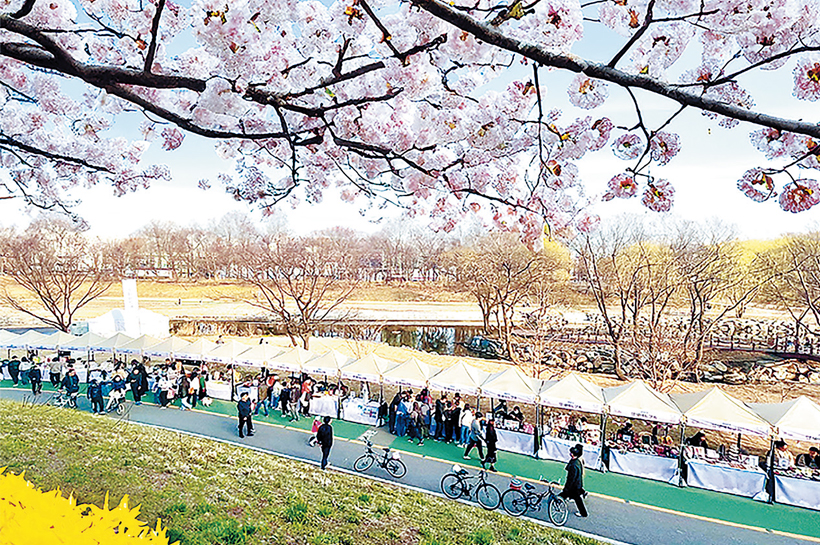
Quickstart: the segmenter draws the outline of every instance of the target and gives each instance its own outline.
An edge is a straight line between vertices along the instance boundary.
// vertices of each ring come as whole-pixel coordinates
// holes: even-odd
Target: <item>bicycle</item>
[[[78,408],[77,403],[77,399],[78,393],[70,394],[65,394],[62,390],[58,390],[49,400],[47,405],[59,408],[64,408],[66,407],[76,409]]]
[[[382,455],[377,454],[372,447],[372,442],[366,440],[365,444],[366,451],[354,461],[353,468],[358,472],[363,472],[370,468],[374,463],[383,468],[392,476],[396,478],[401,478],[406,474],[407,470],[405,465],[400,458],[400,453],[387,447],[382,447],[383,453]]]
[[[500,494],[498,489],[492,484],[486,481],[487,472],[483,470],[475,474],[471,475],[464,469],[458,465],[454,465],[451,473],[446,474],[442,477],[440,485],[442,491],[448,498],[457,499],[464,497],[469,498],[474,486],[476,500],[480,506],[487,510],[493,510],[497,508],[500,502]]]
[[[541,482],[547,484],[547,489],[540,493],[535,491],[535,487],[528,483],[523,483],[525,493],[517,483],[517,479],[513,479],[510,484],[510,488],[501,495],[501,504],[504,510],[512,516],[520,516],[529,511],[539,511],[543,501],[547,500],[547,514],[551,522],[557,526],[562,526],[566,523],[568,515],[568,507],[565,499],[555,493],[553,486],[560,486],[559,482],[551,481],[541,478]]]

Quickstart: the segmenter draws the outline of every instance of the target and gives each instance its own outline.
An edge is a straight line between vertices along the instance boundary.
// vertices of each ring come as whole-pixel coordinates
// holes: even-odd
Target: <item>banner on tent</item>
[[[565,409],[597,414],[603,413],[603,405],[596,403],[577,402],[570,400],[542,399],[541,404],[557,408]]]
[[[641,420],[659,422],[678,425],[681,420],[681,415],[670,413],[657,413],[648,411],[617,407],[609,407],[609,411],[608,414],[621,417]]]
[[[528,404],[535,404],[537,395],[518,394],[502,391],[482,390],[482,395],[487,397]]]
[[[714,430],[715,431],[723,431],[733,433],[738,433],[746,435],[753,435],[766,437],[770,435],[770,428],[761,426],[743,426],[738,424],[708,419],[686,417],[685,424],[689,427]]]

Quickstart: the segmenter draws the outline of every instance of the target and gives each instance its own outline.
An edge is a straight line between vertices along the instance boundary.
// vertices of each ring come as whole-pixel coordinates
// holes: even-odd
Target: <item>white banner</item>
[[[765,491],[766,473],[760,470],[741,469],[723,465],[712,464],[690,459],[687,463],[687,472],[686,485],[751,498],[760,501],[768,501],[768,495]]]
[[[623,452],[613,449],[610,450],[609,467],[610,472],[656,480],[676,485],[679,484],[679,458],[669,458],[638,453]]]
[[[775,475],[775,503],[792,505],[816,510],[820,510],[820,481],[793,478]]]

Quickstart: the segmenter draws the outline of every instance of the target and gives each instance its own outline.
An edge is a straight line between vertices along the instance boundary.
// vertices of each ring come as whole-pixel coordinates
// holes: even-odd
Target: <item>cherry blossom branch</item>
[[[0,135],[0,146],[9,146],[30,154],[48,158],[48,159],[68,162],[79,165],[92,170],[114,174],[111,170],[105,167],[93,164],[85,160],[74,157],[48,151],[16,140],[6,135]]]
[[[151,40],[145,60],[144,69],[144,73],[150,73],[155,56],[157,45],[158,34],[160,21],[166,0],[158,0],[156,5],[154,17],[152,21],[151,36]]]
[[[603,64],[592,62],[570,54],[553,53],[546,48],[527,43],[505,35],[497,29],[485,23],[476,20],[458,11],[438,0],[413,0],[414,5],[468,33],[485,42],[520,55],[543,65],[585,74],[590,77],[610,82],[626,88],[638,88],[688,106],[722,115],[733,119],[779,130],[820,138],[820,124],[787,119],[752,111],[725,103],[721,100],[685,91],[674,85],[643,75],[630,74]]]
[[[642,25],[633,35],[630,39],[612,59],[607,66],[614,68],[620,60],[643,35],[652,23],[653,11],[655,3],[655,0],[650,0],[647,9],[646,16]]]
[[[18,11],[9,16],[15,19],[19,19],[29,14],[32,10],[36,0],[26,0]]]

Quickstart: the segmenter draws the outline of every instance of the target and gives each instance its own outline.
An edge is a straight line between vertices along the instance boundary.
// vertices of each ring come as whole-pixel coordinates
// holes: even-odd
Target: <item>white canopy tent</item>
[[[680,423],[682,415],[681,411],[672,401],[668,394],[659,392],[651,388],[643,380],[637,380],[629,384],[611,388],[607,388],[602,391],[607,405],[607,413],[611,415],[676,425]]]
[[[98,343],[91,347],[91,352],[117,352],[119,348],[129,343],[135,339],[122,333],[118,333]]]
[[[149,335],[143,335],[117,348],[117,353],[120,353],[134,355],[143,355],[145,350],[149,347],[153,346],[160,342],[160,339]]]
[[[293,347],[268,360],[268,367],[288,372],[295,373],[301,372],[303,363],[304,364],[316,356],[313,353],[300,347]]]
[[[341,377],[345,379],[351,379],[380,384],[385,371],[387,371],[391,366],[395,366],[395,363],[373,353],[371,353],[346,365],[340,369]]]
[[[0,330],[0,347],[9,347],[9,343],[14,343],[19,336],[18,334],[11,332],[7,330]]]
[[[88,352],[92,351],[94,346],[106,340],[106,338],[90,332],[84,334],[79,336],[72,336],[72,340],[64,344],[61,348],[74,352]]]
[[[311,359],[302,365],[302,371],[309,374],[318,375],[325,375],[334,377],[338,377],[340,373],[340,369],[344,366],[353,361],[351,358],[335,350],[331,350],[321,355]]]
[[[490,375],[487,379],[481,386],[481,395],[499,399],[530,404],[535,404],[537,400],[539,390],[541,385],[540,381],[526,375],[519,369],[515,367],[511,367],[507,369]]]
[[[77,337],[68,333],[62,331],[58,331],[50,335],[47,335],[38,346],[31,347],[40,350],[54,350],[65,349],[65,345],[72,343]]]
[[[688,427],[760,436],[766,437],[770,435],[771,425],[744,403],[730,396],[719,388],[715,387],[706,391],[687,394],[672,394],[671,398],[684,414],[684,423]]]
[[[240,354],[235,358],[234,363],[241,365],[257,367],[266,367],[269,361],[284,351],[280,348],[269,344],[260,344],[252,347],[248,350]]]
[[[203,355],[203,360],[209,362],[221,363],[226,364],[232,363],[242,354],[252,348],[251,346],[234,340],[231,340],[219,345],[209,352]]]
[[[39,345],[41,345],[48,336],[33,330],[30,330],[25,333],[7,341],[7,346],[10,348],[25,349],[25,348],[34,349]]]
[[[144,355],[151,357],[159,357],[174,358],[177,352],[179,352],[193,343],[181,338],[172,336],[156,344],[145,349]]]
[[[793,400],[777,404],[753,404],[749,405],[756,413],[764,418],[776,428],[776,433],[782,439],[787,439],[820,443],[820,405],[805,396],[801,396]]]
[[[594,384],[575,373],[571,373],[556,382],[545,381],[538,396],[538,402],[543,405],[570,410],[599,414],[603,412],[605,401],[602,388]]]
[[[388,369],[383,375],[383,380],[385,384],[389,384],[401,386],[414,387],[420,389],[426,387],[430,377],[437,372],[439,368],[423,363],[414,357],[413,357]]]
[[[434,390],[443,391],[459,392],[463,394],[478,396],[480,393],[481,384],[487,380],[489,373],[471,366],[460,360],[452,366],[444,369],[429,379],[429,387]]]
[[[218,346],[216,343],[205,339],[199,339],[182,348],[179,351],[175,353],[175,358],[179,359],[197,361],[204,361],[204,355],[213,350]]]

